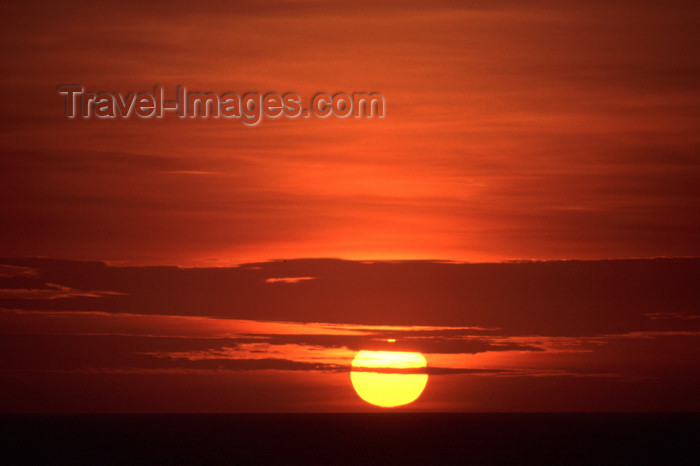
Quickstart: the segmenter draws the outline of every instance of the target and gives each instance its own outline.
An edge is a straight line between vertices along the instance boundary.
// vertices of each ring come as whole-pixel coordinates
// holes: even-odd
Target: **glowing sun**
[[[351,381],[356,392],[364,401],[377,406],[389,408],[404,405],[415,401],[422,393],[427,383],[428,375],[424,373],[406,373],[400,371],[408,369],[419,369],[427,367],[426,359],[421,353],[409,352],[381,351],[363,351],[358,352],[352,362]]]

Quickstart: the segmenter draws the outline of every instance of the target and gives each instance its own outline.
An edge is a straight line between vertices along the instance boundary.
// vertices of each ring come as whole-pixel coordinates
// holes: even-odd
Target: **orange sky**
[[[358,350],[397,348],[426,354],[430,377],[424,397],[412,409],[445,411],[698,410],[698,258],[700,254],[700,61],[700,8],[692,2],[610,1],[290,1],[176,2],[6,2],[2,6],[0,92],[0,411],[359,411],[368,409],[348,384],[349,361]],[[59,85],[81,85],[94,92],[146,92],[161,84],[170,98],[179,84],[203,93],[296,92],[306,100],[318,92],[382,92],[386,105],[384,119],[266,119],[253,128],[231,119],[67,119]]]
[[[398,259],[431,258],[474,261],[511,259],[610,258],[698,255],[698,120],[697,7],[609,1],[583,6],[576,2],[536,2],[526,7],[517,2],[394,2],[390,4],[298,1],[259,6],[257,2],[212,5],[120,3],[119,8],[85,2],[62,4],[25,2],[1,7],[7,20],[3,31],[2,96],[2,253],[152,264],[229,264],[283,257],[341,257],[355,259]],[[58,84],[81,84],[94,91],[146,92],[159,83],[173,94],[176,85],[212,92],[294,91],[306,98],[319,91],[379,91],[387,98],[386,118],[379,120],[267,120],[253,129],[231,120],[66,120]]]

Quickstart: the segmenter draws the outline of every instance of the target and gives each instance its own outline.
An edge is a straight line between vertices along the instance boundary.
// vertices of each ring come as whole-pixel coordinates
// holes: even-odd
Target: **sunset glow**
[[[0,2],[0,386],[0,428],[4,434],[3,464],[180,464],[543,465],[700,464],[700,58],[700,1],[604,0],[352,0],[60,0],[25,0]]]
[[[700,411],[700,171],[700,3],[686,2],[538,0],[534,2],[424,0],[136,1],[3,1],[0,68],[0,412],[232,413],[383,413],[379,406],[414,412],[523,412]]]

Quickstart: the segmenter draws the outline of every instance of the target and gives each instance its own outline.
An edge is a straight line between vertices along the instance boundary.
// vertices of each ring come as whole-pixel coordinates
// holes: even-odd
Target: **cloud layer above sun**
[[[424,261],[371,263],[334,260],[298,260],[247,264],[235,268],[116,267],[103,264],[39,259],[5,259],[0,280],[0,318],[3,378],[13,396],[5,397],[4,410],[66,410],[83,385],[103,387],[91,395],[94,410],[145,410],[144,396],[168,378],[174,383],[198,386],[191,394],[213,391],[216,384],[226,380],[228,399],[221,391],[208,404],[164,393],[160,409],[215,410],[246,410],[245,403],[263,410],[360,410],[347,388],[351,360],[361,350],[421,352],[426,357],[432,382],[424,409],[498,410],[519,398],[519,410],[642,409],[691,409],[698,383],[695,372],[700,338],[697,291],[693,279],[700,267],[697,259],[544,262],[497,264],[461,264]],[[250,384],[268,387],[271,378],[288,393],[269,405],[249,392]],[[124,385],[134,399],[115,401],[117,393],[103,385],[106,380]],[[315,402],[316,391],[330,384],[337,387]],[[479,403],[473,404],[474,386],[483,391]],[[532,391],[526,401],[518,394],[523,385]],[[628,400],[617,408],[609,405],[624,395]],[[568,389],[581,394],[578,400],[570,399]],[[51,397],[54,388],[65,395],[62,399]],[[245,402],[237,402],[241,389],[247,393]],[[306,384],[294,385],[303,376]],[[670,389],[675,397],[661,394]]]

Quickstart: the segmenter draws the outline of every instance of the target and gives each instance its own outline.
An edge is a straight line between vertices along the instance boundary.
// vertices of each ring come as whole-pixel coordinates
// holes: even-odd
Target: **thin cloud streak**
[[[13,354],[21,336],[27,339],[24,346],[32,340],[62,342],[48,361],[39,354],[49,345],[42,344],[31,352],[40,358],[6,359],[3,365],[8,371],[101,370],[120,370],[123,366],[131,369],[179,371],[200,370],[237,371],[263,370],[341,372],[349,370],[352,359],[360,349],[423,351],[429,363],[429,375],[498,375],[514,377],[612,377],[629,378],[635,376],[634,370],[619,373],[595,371],[580,363],[571,364],[569,357],[581,354],[593,358],[612,343],[628,340],[640,341],[678,337],[693,338],[697,345],[700,341],[700,332],[680,331],[653,331],[571,338],[567,337],[485,335],[468,329],[411,327],[397,328],[363,326],[360,332],[353,324],[344,328],[337,324],[249,321],[195,317],[122,314],[118,315],[99,312],[68,312],[1,310],[0,316],[5,332],[5,354]],[[111,352],[108,343],[134,349],[117,357]],[[158,348],[193,346],[202,348],[184,351]],[[139,339],[153,350],[139,350],[134,339]],[[562,364],[569,365],[568,369],[555,367]],[[650,377],[642,372],[637,377]],[[93,333],[98,326],[102,332]]]
[[[73,289],[69,287],[51,283],[47,283],[45,289],[0,289],[0,299],[39,300],[49,300],[73,298],[79,297],[96,298],[100,298],[106,296],[119,296],[125,294],[113,291],[90,291]]]

